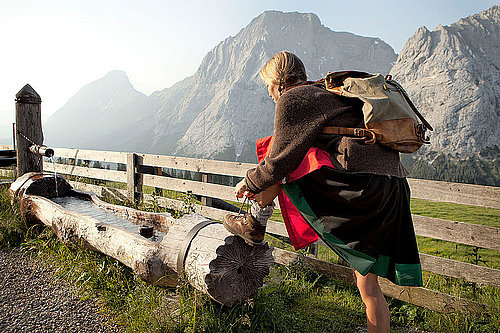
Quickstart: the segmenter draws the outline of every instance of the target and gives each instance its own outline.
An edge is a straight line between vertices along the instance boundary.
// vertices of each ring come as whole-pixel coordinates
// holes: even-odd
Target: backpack
[[[429,137],[426,136],[426,130],[434,131],[432,127],[419,112],[411,101],[403,88],[388,75],[384,78],[381,74],[372,74],[354,71],[346,71],[342,72],[329,72],[324,79],[317,81],[324,84],[325,88],[332,93],[351,98],[358,98],[363,102],[362,111],[363,111],[365,128],[351,128],[327,126],[323,129],[323,133],[353,136],[358,137],[367,137],[365,144],[371,144],[378,143],[400,152],[407,153],[412,153],[416,151],[424,144],[430,144]]]

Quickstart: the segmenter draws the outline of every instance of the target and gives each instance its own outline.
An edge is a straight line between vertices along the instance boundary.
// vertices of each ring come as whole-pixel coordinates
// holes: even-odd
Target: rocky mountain
[[[79,147],[133,151],[230,160],[251,160],[255,157],[254,142],[258,138],[272,134],[274,114],[274,105],[258,75],[260,68],[276,53],[282,50],[288,50],[298,55],[304,62],[310,79],[317,79],[334,70],[353,69],[375,72],[388,73],[397,57],[392,48],[380,39],[364,37],[345,32],[335,32],[322,25],[315,14],[291,13],[268,11],[255,18],[234,37],[228,37],[207,54],[195,74],[167,89],[156,92],[147,98],[133,90],[123,75],[114,72],[107,75],[124,77],[118,82],[111,82],[107,76],[86,86],[46,123],[47,143],[67,146],[74,145]],[[73,121],[75,126],[67,127],[68,121]],[[77,129],[83,123],[85,128]],[[92,129],[94,134],[88,135]]]
[[[460,159],[485,151],[498,151],[500,144],[500,7],[498,5],[477,14],[464,18],[449,26],[438,26],[431,32],[425,27],[421,27],[409,38],[391,71],[392,75],[403,85],[416,105],[430,123],[434,126],[435,130],[432,134],[431,145],[422,151],[428,157],[437,156],[436,152],[449,154]]]
[[[257,138],[272,134],[274,114],[274,105],[258,75],[260,68],[276,53],[285,49],[297,54],[304,62],[310,79],[318,79],[329,71],[347,69],[354,69],[385,73],[389,71],[396,59],[396,55],[391,47],[379,39],[363,37],[344,32],[334,32],[322,25],[318,17],[314,14],[286,13],[275,11],[267,11],[254,19],[234,37],[227,38],[206,55],[195,75],[184,80],[168,90],[156,93],[150,97],[159,108],[155,115],[154,136],[149,150],[167,154],[231,160],[248,160],[255,156],[254,143]]]
[[[57,147],[74,147],[94,149],[109,149],[113,144],[117,145],[120,141],[113,138],[113,134],[131,126],[144,118],[151,117],[153,111],[149,108],[148,97],[134,89],[125,73],[121,71],[111,71],[102,78],[88,84],[81,89],[60,109],[49,118],[44,126],[45,143]],[[111,139],[111,143],[106,142]]]

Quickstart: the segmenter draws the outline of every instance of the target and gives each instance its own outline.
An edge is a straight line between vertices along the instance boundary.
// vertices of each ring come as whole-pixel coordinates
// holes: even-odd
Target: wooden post
[[[135,198],[135,189],[136,185],[135,180],[135,154],[133,153],[128,153],[127,156],[127,163],[126,167],[127,175],[127,197],[129,201],[134,202]]]
[[[212,205],[212,198],[210,197],[201,196],[201,203],[202,205],[211,207]],[[205,183],[209,183],[212,179],[212,175],[203,173],[202,176],[202,182]]]
[[[141,200],[142,192],[142,177],[140,173],[138,173],[139,166],[142,164],[142,159],[137,154],[133,153],[127,153],[127,184],[128,198],[132,203],[136,203]]]
[[[17,163],[16,178],[28,172],[42,172],[43,168],[42,162],[42,157],[32,153],[28,148],[34,144],[43,145],[43,136],[41,122],[41,99],[37,92],[27,83],[16,95],[16,129],[15,133],[16,143]]]
[[[311,253],[317,260],[319,252],[319,247],[317,242],[310,245],[309,246],[309,253]]]
[[[139,155],[135,154],[135,162],[136,166],[135,173],[136,184],[135,191],[135,195],[136,201],[142,201],[143,197],[143,178],[142,173],[139,172],[143,164],[143,157]]]
[[[16,138],[15,123],[12,123],[12,134],[13,146],[13,150],[16,150]]]

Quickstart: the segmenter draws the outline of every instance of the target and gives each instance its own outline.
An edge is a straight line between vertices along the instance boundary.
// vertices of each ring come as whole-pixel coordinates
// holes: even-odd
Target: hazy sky
[[[0,0],[0,127],[5,127],[14,121],[15,94],[28,82],[42,97],[42,114],[43,120],[64,105],[83,85],[100,78],[110,71],[116,69],[125,71],[136,89],[148,95],[154,91],[169,87],[180,80],[195,73],[205,54],[228,36],[234,36],[254,18],[266,10],[295,11],[316,13],[324,25],[334,31],[347,31],[364,36],[379,37],[393,47],[396,53],[400,52],[406,41],[419,27],[424,25],[432,31],[438,24],[448,25],[462,18],[489,8],[498,2],[485,0],[369,0],[350,1],[324,0],[283,0],[278,1],[248,0],[244,1],[232,0],[211,1],[207,0],[81,0]]]

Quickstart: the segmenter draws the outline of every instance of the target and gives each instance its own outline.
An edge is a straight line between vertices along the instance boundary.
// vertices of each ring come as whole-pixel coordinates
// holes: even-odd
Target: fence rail
[[[56,158],[67,158],[73,165],[61,163],[44,163],[44,170],[63,174],[126,184],[127,189],[118,189],[107,186],[98,186],[74,181],[70,183],[76,188],[91,191],[101,195],[110,195],[123,199],[132,199],[141,196],[147,201],[155,200],[161,206],[183,210],[184,202],[177,200],[142,193],[142,186],[147,186],[183,192],[189,192],[204,197],[226,200],[234,200],[233,187],[211,183],[209,177],[199,177],[201,181],[174,178],[160,171],[166,169],[184,170],[197,173],[238,177],[244,177],[246,171],[256,164],[207,160],[159,155],[58,148],[54,148]],[[413,215],[416,235],[457,243],[499,251],[500,247],[500,228],[496,228],[429,217]],[[408,179],[413,198],[500,209],[500,188],[493,187],[414,179]],[[445,312],[454,311],[460,308],[475,309],[483,309],[484,305],[424,288],[396,286],[387,280],[381,278],[381,285],[384,293],[388,296],[439,311]],[[500,270],[420,253],[422,269],[434,273],[494,287],[500,288]],[[327,276],[341,277],[352,282],[352,271],[347,267],[313,258],[305,257],[307,264]],[[126,171],[111,170],[79,166],[76,160],[98,161],[101,166],[107,163],[126,164]],[[227,211],[210,206],[197,204],[194,208],[198,213],[213,219],[221,220]],[[285,264],[298,258],[298,254],[276,248],[275,255],[277,263]],[[270,221],[267,229],[267,233],[288,237],[284,223]]]
[[[457,183],[438,181],[415,179],[409,179],[409,184],[412,191],[412,197],[414,198],[440,202],[446,202],[484,207],[500,209],[500,188],[498,187]]]

